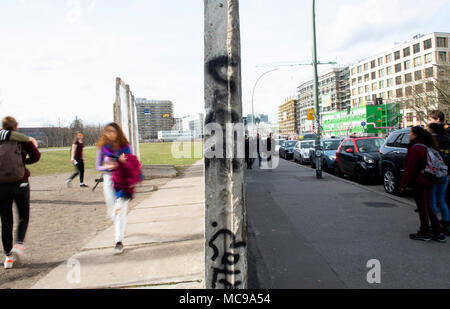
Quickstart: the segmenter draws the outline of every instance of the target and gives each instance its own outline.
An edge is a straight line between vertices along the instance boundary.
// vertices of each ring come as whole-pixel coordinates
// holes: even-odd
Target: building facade
[[[173,103],[170,101],[152,100],[148,100],[144,98],[136,98],[136,108],[139,133],[139,138],[141,142],[159,138],[158,137],[158,131],[171,131],[175,124],[173,116]]]
[[[351,107],[356,107],[373,104],[379,98],[388,103],[399,102],[402,115],[401,126],[406,127],[423,124],[423,119],[427,109],[441,109],[448,112],[448,104],[442,104],[442,99],[436,86],[438,83],[448,89],[449,78],[450,50],[449,45],[450,33],[435,32],[430,34],[415,36],[412,41],[399,44],[387,51],[359,62],[350,67],[351,93]]]
[[[322,115],[329,113],[333,113],[347,109],[350,105],[350,85],[349,80],[350,76],[348,67],[342,68],[334,68],[319,75],[319,101],[320,111]],[[297,98],[298,102],[296,112],[298,134],[314,133],[314,121],[307,119],[307,111],[314,108],[314,86],[313,79],[297,87]]]
[[[194,137],[197,138],[203,138],[204,132],[204,114],[200,113],[199,114],[195,114],[187,116],[181,118],[181,128],[180,130],[187,132],[189,131],[192,132]]]
[[[294,98],[288,98],[283,104],[278,107],[278,114],[279,134],[284,137],[288,137],[292,135],[296,135],[298,133],[297,128],[297,107],[298,101]]]

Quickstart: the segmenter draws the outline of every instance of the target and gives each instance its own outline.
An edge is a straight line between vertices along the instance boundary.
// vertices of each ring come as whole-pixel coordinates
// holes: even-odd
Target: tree
[[[399,101],[402,110],[413,110],[419,120],[425,123],[427,122],[427,116],[430,111],[438,109],[448,114],[450,110],[450,71],[448,66],[440,65],[437,68],[437,73],[435,73],[433,68],[429,68],[424,71],[416,71],[407,85],[403,96]],[[418,83],[411,82],[413,78],[420,81]],[[422,79],[422,74],[425,73],[425,79]]]

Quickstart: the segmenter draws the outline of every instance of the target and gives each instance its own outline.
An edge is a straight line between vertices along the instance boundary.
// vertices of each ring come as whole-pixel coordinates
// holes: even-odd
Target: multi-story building
[[[140,141],[147,141],[153,139],[158,139],[158,131],[171,131],[174,125],[173,110],[173,104],[171,101],[149,100],[142,98],[136,98],[136,105],[138,125]]]
[[[350,104],[349,67],[342,68],[334,68],[319,75],[319,101],[320,111],[322,115],[339,111],[346,109]],[[297,98],[298,102],[296,111],[297,125],[299,134],[313,133],[314,129],[314,122],[307,119],[307,111],[314,108],[314,88],[313,79],[297,87]]]
[[[181,118],[181,128],[180,130],[187,132],[192,132],[194,137],[197,138],[202,138],[204,133],[204,114],[201,113],[187,116]]]
[[[448,112],[448,105],[443,105],[440,98],[437,83],[446,87],[448,92],[450,55],[449,41],[450,33],[435,32],[430,34],[415,36],[412,41],[397,45],[393,48],[384,52],[361,61],[350,67],[351,91],[351,106],[356,107],[373,104],[377,98],[383,98],[383,102],[399,102],[402,115],[402,126],[406,127],[421,124],[427,109],[441,109]]]
[[[296,118],[297,100],[294,98],[288,98],[283,104],[278,107],[279,121],[278,120],[279,126],[279,131],[281,136],[286,137],[297,134],[297,116]]]

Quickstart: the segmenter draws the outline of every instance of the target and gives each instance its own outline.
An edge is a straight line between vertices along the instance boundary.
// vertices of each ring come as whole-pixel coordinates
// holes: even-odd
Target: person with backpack
[[[441,223],[443,231],[446,236],[450,236],[450,213],[448,205],[446,199],[446,194],[448,186],[449,180],[449,173],[439,178],[436,185],[434,187],[432,195],[431,204],[433,211],[438,215],[438,205],[442,218]],[[447,132],[443,124],[437,123],[432,123],[427,126],[427,130],[431,133],[436,140],[438,144],[440,153],[442,157],[445,164],[449,167],[450,165],[450,158],[449,154],[450,148],[450,137]]]
[[[446,167],[437,151],[438,147],[436,142],[430,133],[420,126],[416,126],[411,128],[409,136],[410,142],[404,165],[404,171],[401,182],[399,186],[399,193],[403,193],[406,187],[413,187],[414,197],[418,209],[420,221],[420,230],[414,234],[410,234],[410,239],[426,241],[433,240],[440,242],[447,242],[438,218],[431,206],[431,198],[434,186],[441,173],[443,168]],[[431,220],[432,231],[430,231],[429,223]]]
[[[115,240],[114,255],[120,254],[124,251],[123,241],[125,230],[128,204],[134,192],[134,185],[138,182],[137,175],[140,177],[140,167],[136,157],[133,156],[131,147],[121,128],[115,123],[110,123],[105,127],[97,144],[97,149],[96,169],[101,172],[105,172],[104,177],[104,196],[107,207],[108,216],[114,221],[115,227]]]
[[[80,132],[77,132],[72,145],[71,154],[71,162],[74,164],[76,171],[74,174],[65,181],[66,185],[69,187],[71,182],[75,177],[79,175],[80,179],[80,187],[85,188],[89,187],[84,183],[84,175],[85,167],[84,162],[86,161],[84,155],[83,151],[84,147],[83,140],[84,135]]]
[[[24,166],[38,162],[40,158],[40,153],[32,140],[20,142],[11,140],[11,136],[17,139],[24,137],[16,134],[18,123],[13,117],[5,117],[2,122],[3,132],[10,132],[0,137],[0,214],[2,226],[2,241],[3,247],[6,257],[4,263],[5,269],[11,269],[18,260],[24,256],[24,242],[28,226],[30,209],[30,188],[29,183],[30,171]],[[15,244],[13,244],[13,202],[17,203],[16,204],[19,216],[19,222],[15,239]]]

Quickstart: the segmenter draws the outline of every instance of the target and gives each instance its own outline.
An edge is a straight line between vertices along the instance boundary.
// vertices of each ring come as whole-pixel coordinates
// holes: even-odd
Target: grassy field
[[[189,157],[187,158],[178,158],[177,151],[173,152],[172,149],[173,143],[164,143],[140,144],[141,160],[144,165],[172,165],[174,166],[189,165],[193,164],[203,157],[203,149],[201,141],[192,143],[188,142],[189,143],[183,143],[183,148],[179,149]],[[70,161],[70,151],[68,147],[67,150],[48,152],[43,152],[41,155],[41,159],[37,164],[27,166],[33,176],[58,174],[61,173],[69,173],[75,170]],[[95,169],[96,149],[85,149],[85,155],[87,160],[85,163],[86,169]],[[198,157],[194,157],[196,153]]]

